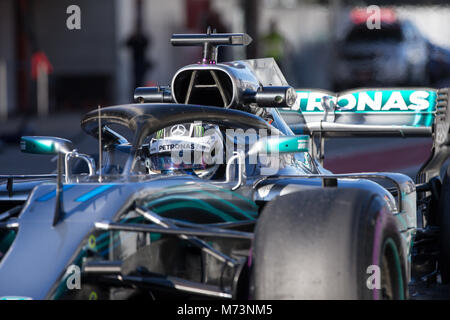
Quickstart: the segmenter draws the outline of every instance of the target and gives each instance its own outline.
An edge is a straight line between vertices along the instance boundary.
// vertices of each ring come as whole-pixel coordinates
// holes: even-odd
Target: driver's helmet
[[[151,173],[165,173],[184,172],[189,174],[193,174],[206,179],[211,177],[215,174],[223,160],[224,146],[222,134],[218,126],[197,122],[178,124],[157,131],[151,138],[149,142],[149,155],[146,161],[146,165]]]

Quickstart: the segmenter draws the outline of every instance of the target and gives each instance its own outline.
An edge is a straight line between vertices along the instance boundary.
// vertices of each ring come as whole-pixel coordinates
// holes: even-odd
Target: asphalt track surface
[[[399,138],[345,138],[326,141],[324,167],[336,173],[387,171],[385,172],[400,172],[414,178],[421,165],[428,157],[431,146],[431,140],[426,138],[403,139]],[[98,153],[98,146],[95,139],[82,132],[79,125],[82,114],[78,113],[56,115],[45,119],[32,119],[28,121],[27,128],[33,135],[56,136],[72,140],[79,152],[86,153]],[[18,142],[13,144],[0,143],[0,174],[38,174],[54,172],[56,168],[56,158],[52,156],[34,155],[21,153]],[[430,285],[420,282],[410,286],[410,298],[415,299],[450,299],[450,286],[442,286]],[[21,124],[21,119],[11,119],[10,121],[0,124],[0,137],[14,133]]]

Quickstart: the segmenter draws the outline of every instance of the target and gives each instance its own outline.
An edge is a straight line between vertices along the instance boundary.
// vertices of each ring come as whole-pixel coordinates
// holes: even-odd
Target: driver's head
[[[202,178],[209,178],[213,176],[221,163],[223,163],[224,144],[222,135],[218,127],[214,125],[207,125],[200,122],[190,123],[179,124],[160,130],[153,135],[149,143],[149,157],[146,163],[149,170],[153,173],[162,173],[183,172],[195,174]]]

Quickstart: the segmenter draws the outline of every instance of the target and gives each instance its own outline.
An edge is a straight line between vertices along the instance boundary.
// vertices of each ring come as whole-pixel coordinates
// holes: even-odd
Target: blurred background
[[[263,57],[274,57],[291,85],[296,88],[320,88],[335,91],[368,86],[380,87],[403,86],[450,87],[450,7],[447,0],[355,1],[333,0],[69,0],[0,0],[0,166],[3,172],[27,173],[54,170],[54,164],[38,156],[34,162],[19,153],[18,138],[23,134],[54,135],[72,139],[84,153],[95,149],[94,141],[80,132],[79,121],[83,113],[97,107],[131,102],[135,86],[168,85],[175,71],[183,65],[197,62],[201,56],[200,48],[171,47],[169,40],[172,33],[204,33],[208,25],[220,32],[247,32],[254,40],[251,46],[221,49],[219,61]],[[414,176],[420,162],[425,160],[431,144],[424,140],[409,141],[378,139],[364,139],[354,143],[342,140],[329,143],[325,165],[337,172],[375,170],[401,171]],[[369,29],[366,23],[370,16],[367,10],[372,5],[380,6],[380,29]]]

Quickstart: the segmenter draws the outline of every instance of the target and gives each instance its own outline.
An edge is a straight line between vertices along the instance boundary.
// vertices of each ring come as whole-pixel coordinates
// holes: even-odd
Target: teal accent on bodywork
[[[86,237],[85,242],[80,251],[73,261],[72,265],[76,265],[81,268],[83,260],[83,258],[87,256],[89,251],[94,252],[98,255],[103,257],[109,253],[111,240],[113,240],[112,248],[116,247],[120,244],[118,231],[111,239],[110,236],[111,231],[107,231],[102,233],[96,237],[96,245],[93,249],[89,243],[89,238],[94,235],[92,234]],[[66,283],[69,275],[64,273],[61,278],[56,289],[52,295],[51,299],[58,299],[62,297],[68,290]],[[119,221],[121,223],[126,223],[124,222],[133,223],[138,222],[144,220],[145,217],[139,216],[131,218],[129,217],[124,218]],[[157,241],[161,236],[161,234],[152,233],[150,236],[151,241]],[[128,236],[134,235],[132,232],[128,232]],[[100,249],[107,248],[99,253]]]
[[[402,215],[402,213],[400,213],[393,216],[402,224],[402,225],[404,229],[401,230],[405,230],[408,229],[408,225]]]
[[[107,231],[101,234],[97,237],[96,238],[96,242],[97,244],[104,240],[105,239],[109,239],[107,238],[109,235],[109,231]]]
[[[425,112],[426,113],[416,113],[414,120],[413,126],[415,127],[419,127],[423,126],[428,127],[432,126],[436,109],[435,103],[430,103],[429,107],[428,108]],[[433,92],[434,98],[435,102],[437,98],[436,93]]]
[[[217,209],[211,206],[205,206],[204,204],[196,203],[192,202],[194,201],[182,201],[165,205],[154,209],[155,212],[159,214],[168,211],[176,209],[188,208],[192,208],[206,210],[211,213],[217,216],[218,216],[226,222],[236,221],[238,220],[233,217],[232,217]]]
[[[3,236],[0,241],[0,253],[5,254],[13,243],[17,233],[16,232],[15,230],[8,230]],[[1,261],[1,258],[4,256],[1,256],[0,259]]]
[[[182,208],[184,207],[189,208],[195,208],[204,210],[209,212],[219,217],[225,221],[237,221],[237,219],[218,209],[212,206],[208,203],[202,200],[194,198],[181,195],[172,195],[151,201],[146,203],[146,207],[151,207],[156,206],[161,203],[170,200],[174,200],[174,202],[169,204],[153,208],[154,211],[159,214],[170,210]]]
[[[66,154],[72,150],[73,146],[71,141],[66,139],[56,137],[44,136],[22,136],[20,142],[20,148],[22,152],[34,154],[53,155],[60,154]]]
[[[211,193],[204,191],[199,190],[198,192],[200,192],[218,200],[219,201],[232,208],[246,217],[250,219],[254,219],[257,213],[258,212],[248,212],[243,210],[231,202],[227,201],[220,197],[212,193]]]
[[[226,210],[220,210],[207,202],[208,199],[217,201],[226,206],[232,209],[234,214],[239,214],[248,219],[254,220],[258,213],[258,207],[254,202],[247,198],[234,192],[220,188],[216,186],[212,185],[206,187],[202,185],[201,187],[191,186],[179,186],[168,188],[156,193],[152,194],[148,202],[144,202],[146,207],[155,207],[151,209],[158,213],[162,213],[165,211],[174,209],[176,207],[164,205],[164,211],[161,211],[161,207],[157,207],[162,203],[168,201],[182,201],[190,203],[189,207],[202,209],[208,211],[226,221],[234,221],[236,219],[228,214]],[[220,195],[217,191],[229,194],[251,205],[251,207],[245,206],[241,206],[234,201],[229,201]],[[196,195],[191,196],[192,193],[195,193],[207,196],[200,199]],[[195,204],[191,204],[194,200]]]
[[[96,244],[94,248],[91,248],[95,251],[98,251],[108,245],[109,245],[110,241],[112,240],[113,242],[117,240],[119,236],[119,234],[117,233],[111,238],[113,239],[109,238],[104,239],[108,241],[100,241],[97,237],[97,241]]]
[[[309,136],[305,135],[301,136],[276,136],[261,140],[266,142],[265,145],[264,151],[268,153],[278,152],[281,153],[309,152]]]
[[[251,206],[257,210],[258,206],[256,205],[254,201],[251,200],[236,192],[231,191],[211,184],[212,185],[208,185],[204,184],[206,185],[202,185],[201,189],[195,189],[195,187],[189,186],[180,186],[170,187],[159,192],[152,194],[153,197],[157,197],[164,194],[169,194],[172,192],[194,192],[206,190],[213,191],[213,190],[222,192],[238,198],[246,202]]]
[[[324,92],[316,91],[310,91],[298,90],[297,93],[301,98],[299,98],[299,104],[290,109],[292,111],[300,111],[304,113],[318,112],[323,113],[324,111],[321,105],[321,99],[325,96],[329,96],[337,102],[337,108],[336,113],[363,113],[370,112],[379,113],[387,112],[426,113],[436,110],[436,104],[437,94],[435,90],[409,90],[370,89],[366,90],[361,90],[344,92],[338,95],[334,94],[330,95]],[[366,103],[359,105],[362,95],[373,106]],[[419,106],[418,103],[427,103],[428,107]],[[428,96],[426,97],[417,96],[420,94]],[[386,105],[389,101],[392,105]],[[308,102],[311,106],[308,110]],[[284,110],[289,111],[289,109]]]
[[[231,191],[223,188],[218,187],[214,185],[210,185],[213,187],[222,192],[227,193],[240,199],[243,200],[249,204],[256,209],[259,207],[255,204],[255,202],[247,198],[236,192]]]
[[[52,140],[48,139],[29,137],[22,137],[20,143],[20,147],[22,152],[30,153],[35,154],[42,154],[53,155],[57,153],[54,143]]]
[[[161,234],[159,233],[150,233],[150,241],[153,242],[154,242],[161,239]]]
[[[369,89],[365,90],[357,90],[344,92],[337,94],[321,91],[297,90],[298,99],[296,105],[290,109],[284,109],[283,112],[297,112],[306,114],[325,113],[320,100],[325,96],[330,96],[336,103],[337,107],[335,111],[336,114],[390,114],[395,113],[413,116],[411,123],[406,124],[416,127],[428,127],[432,126],[433,121],[436,110],[437,95],[437,91],[433,89],[418,89],[414,90],[408,89]]]
[[[161,214],[170,210],[197,209],[217,217],[224,221],[228,222],[239,221],[243,219],[250,220],[256,219],[258,207],[253,201],[237,193],[212,185],[205,184],[200,186],[192,185],[185,185],[173,187],[169,187],[157,192],[148,194],[152,197],[141,205],[152,210],[156,213]],[[123,240],[128,236],[132,236],[134,233],[121,231],[116,233],[111,231],[105,231],[100,233],[97,231],[86,236],[85,243],[72,263],[81,267],[83,259],[90,252],[101,259],[108,259],[108,254],[115,248],[121,246]],[[54,299],[63,298],[67,291],[66,281],[68,276],[67,274],[62,274],[57,287],[52,296]],[[145,218],[141,216],[137,216],[131,211],[132,217],[128,216],[118,219],[118,223],[142,223],[145,225],[147,222]],[[97,187],[77,199],[86,201],[107,190],[99,187]],[[149,233],[151,243],[158,240],[163,236],[158,233]],[[97,234],[94,241],[89,242],[89,238]],[[199,195],[203,195],[201,199],[197,199]],[[214,204],[219,205],[219,208],[215,208]],[[235,201],[228,201],[226,197]],[[186,222],[189,222],[189,214]],[[119,237],[120,233],[125,235]],[[213,201],[213,205],[208,201]]]
[[[369,90],[365,91],[361,91],[350,93],[354,98],[356,102],[356,106],[349,110],[337,110],[338,113],[353,112],[359,113],[372,112],[412,112],[416,113],[434,111],[436,102],[436,92],[429,90]],[[367,104],[364,105],[364,110],[358,110],[357,106],[360,94],[364,94],[374,101],[375,101],[375,94],[381,92],[382,97],[380,106],[378,111],[377,108],[372,108]],[[425,110],[419,110],[409,109],[416,104],[411,101],[411,95],[416,92],[423,92],[421,91],[428,93],[428,97],[421,100],[427,101],[429,105]],[[393,94],[399,92],[407,109],[400,108],[401,102],[403,101],[397,100],[399,107],[394,107],[387,109],[386,103],[392,98]],[[347,95],[342,95],[338,97],[337,107],[341,108],[345,108],[348,106],[349,100],[343,97]]]
[[[109,189],[113,187],[115,185],[103,185],[98,187],[75,199],[76,202],[84,202],[89,200],[104,192]]]
[[[29,297],[13,296],[3,296],[5,297],[0,297],[0,300],[12,300],[10,301],[15,300],[31,300],[33,299]]]

